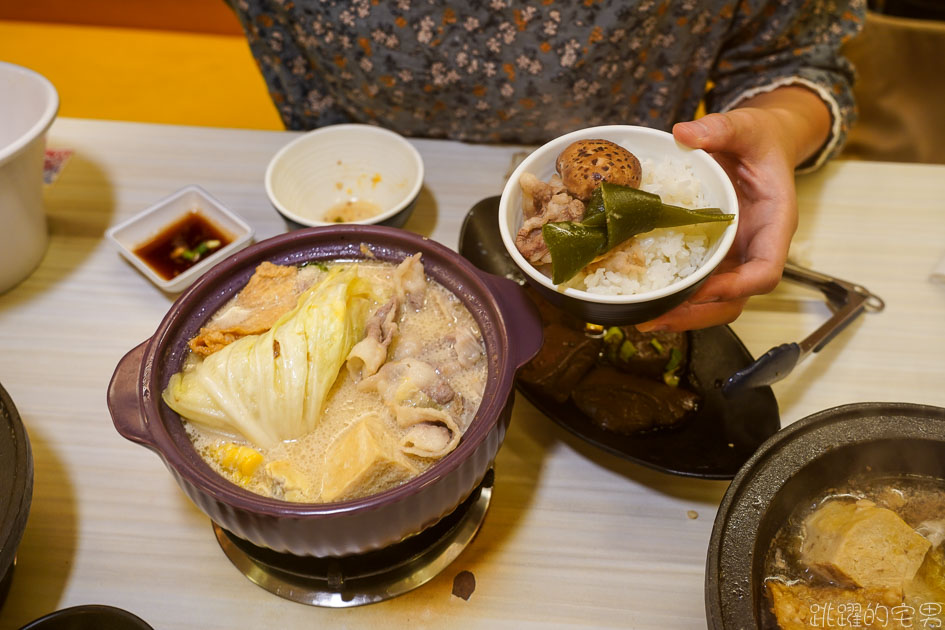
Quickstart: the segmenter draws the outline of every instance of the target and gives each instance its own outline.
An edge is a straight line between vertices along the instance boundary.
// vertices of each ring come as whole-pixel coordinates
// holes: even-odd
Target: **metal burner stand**
[[[234,565],[252,582],[281,597],[308,605],[336,608],[353,607],[387,600],[412,590],[426,583],[446,568],[474,538],[484,519],[491,500],[494,474],[490,469],[480,486],[457,509],[426,530],[387,548],[355,556],[331,558],[302,557],[255,546],[213,523],[213,529],[221,548]]]

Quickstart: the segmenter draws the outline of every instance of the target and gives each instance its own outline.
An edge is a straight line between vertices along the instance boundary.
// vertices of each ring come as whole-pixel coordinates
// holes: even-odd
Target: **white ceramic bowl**
[[[254,231],[252,227],[199,186],[190,185],[163,199],[140,213],[110,228],[105,235],[117,247],[119,252],[153,283],[165,292],[174,293],[182,291],[210,268],[230,255],[249,245],[253,239]],[[231,237],[230,242],[171,279],[164,279],[134,251],[158,235],[164,230],[195,209],[216,227]]]
[[[0,293],[11,288],[29,275],[41,261],[48,244],[47,226],[42,193],[46,133],[56,116],[59,104],[58,93],[49,81],[34,71],[8,63],[0,62],[0,227]]]
[[[609,325],[620,325],[638,323],[657,317],[681,303],[702,284],[725,256],[733,243],[738,223],[738,201],[733,185],[724,170],[709,154],[701,150],[694,150],[677,143],[671,134],[648,128],[624,125],[612,125],[582,129],[557,138],[536,149],[517,167],[504,187],[498,211],[499,228],[503,242],[510,256],[523,273],[530,284],[552,303],[590,322]],[[611,141],[629,150],[643,162],[648,158],[658,161],[668,158],[691,165],[696,177],[702,182],[705,196],[726,213],[736,214],[735,218],[710,245],[707,258],[701,267],[689,276],[661,289],[630,295],[601,295],[574,288],[560,288],[521,254],[515,244],[515,237],[522,224],[522,193],[519,180],[523,173],[529,172],[545,182],[555,173],[555,162],[561,151],[574,142],[586,139],[602,139]]]
[[[405,138],[391,131],[376,126],[357,124],[345,124],[325,127],[304,134],[284,146],[270,161],[265,176],[266,192],[272,204],[293,228],[349,223],[378,224],[399,227],[405,223],[414,206],[423,182],[424,166],[419,153]],[[380,210],[370,217],[348,221],[325,220],[327,211],[353,200],[376,205]]]

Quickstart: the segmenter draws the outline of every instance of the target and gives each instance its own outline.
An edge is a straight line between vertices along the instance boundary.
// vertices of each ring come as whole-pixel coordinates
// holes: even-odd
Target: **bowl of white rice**
[[[531,285],[553,304],[589,322],[605,325],[626,325],[648,321],[678,306],[701,285],[723,259],[733,243],[738,223],[738,203],[735,190],[727,174],[707,152],[682,146],[667,132],[622,124],[582,129],[557,138],[534,150],[513,172],[503,190],[498,213],[500,233],[508,253]],[[523,203],[522,176],[529,173],[546,183],[556,172],[556,160],[562,151],[577,140],[605,139],[627,149],[638,158],[642,171],[639,189],[659,195],[663,202],[690,209],[719,208],[725,213],[736,215],[733,221],[656,229],[634,236],[598,258],[569,280],[560,284],[552,283],[549,265],[533,265],[516,247],[516,236],[523,224]]]

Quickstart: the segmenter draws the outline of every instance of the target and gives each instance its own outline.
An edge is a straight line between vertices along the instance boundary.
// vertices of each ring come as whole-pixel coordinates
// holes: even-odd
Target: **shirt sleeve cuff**
[[[841,114],[839,104],[831,93],[821,85],[799,76],[790,76],[777,79],[769,83],[751,88],[736,95],[720,108],[719,112],[723,113],[735,108],[742,102],[756,95],[770,92],[778,88],[793,85],[798,85],[808,88],[818,95],[827,106],[831,115],[831,129],[827,140],[821,149],[814,155],[796,168],[796,173],[802,174],[814,171],[820,168],[835,151],[841,139]]]

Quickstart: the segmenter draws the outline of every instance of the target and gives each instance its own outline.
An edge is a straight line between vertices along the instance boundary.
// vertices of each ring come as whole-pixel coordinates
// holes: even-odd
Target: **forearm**
[[[739,103],[736,108],[757,108],[771,113],[781,129],[778,135],[783,138],[787,144],[785,148],[793,159],[793,166],[800,165],[818,152],[828,139],[831,127],[831,115],[828,107],[819,96],[809,89],[798,86],[784,86],[771,91],[755,95]]]

